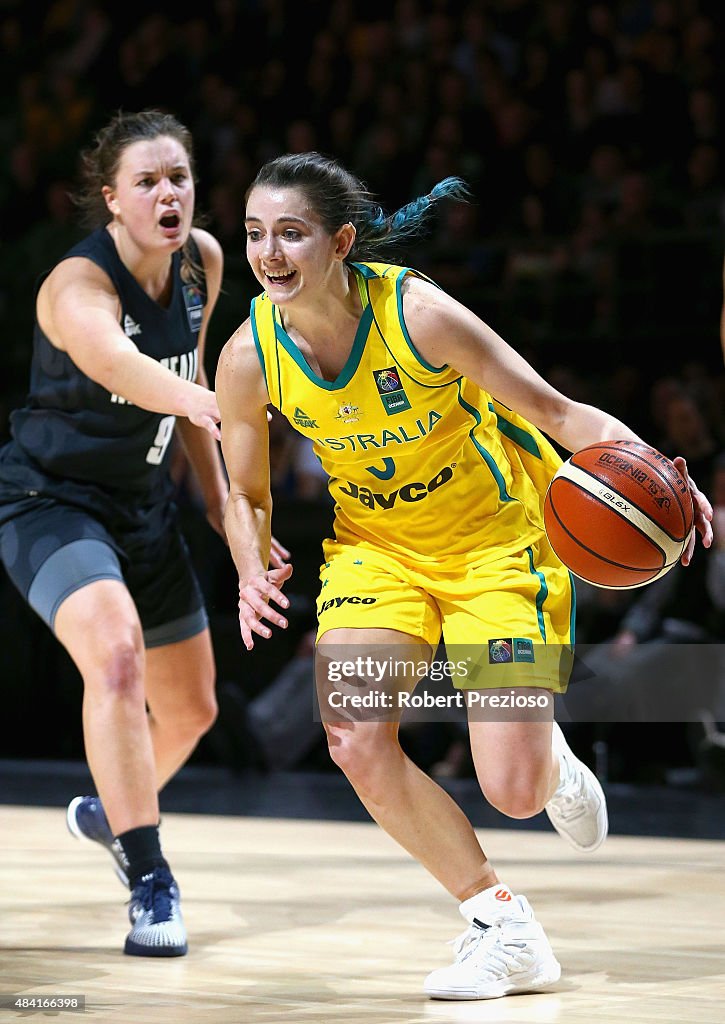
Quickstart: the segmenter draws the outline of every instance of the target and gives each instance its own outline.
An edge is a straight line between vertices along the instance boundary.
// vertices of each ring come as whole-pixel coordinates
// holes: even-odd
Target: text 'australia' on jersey
[[[252,300],[251,323],[271,402],[310,440],[328,476],[330,492],[335,501],[335,535],[340,542],[366,542],[415,563],[436,562],[443,558],[491,560],[505,551],[520,550],[542,533],[542,495],[561,460],[551,445],[537,429],[448,366],[431,367],[414,348],[403,319],[401,284],[409,269],[383,264],[353,264],[364,308],[348,361],[335,381],[324,381],[315,374],[282,326],[279,312],[264,294]]]
[[[24,407],[11,414],[11,427],[16,453],[49,474],[141,494],[166,486],[167,457],[176,417],[146,411],[97,384],[75,366],[69,356],[52,345],[36,322],[29,396]],[[182,280],[180,253],[172,256],[172,297],[167,308],[150,298],[123,264],[108,231],[104,227],[90,234],[63,257],[84,257],[93,261],[108,275],[118,295],[121,306],[120,326],[141,352],[155,359],[184,380],[195,381],[198,370],[198,340],[206,298],[204,285],[189,285]]]

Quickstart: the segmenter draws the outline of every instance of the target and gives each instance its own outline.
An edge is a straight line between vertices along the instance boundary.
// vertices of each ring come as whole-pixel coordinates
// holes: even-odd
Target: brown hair
[[[245,196],[246,200],[256,186],[268,186],[301,189],[329,233],[333,234],[348,221],[356,227],[356,238],[348,256],[348,261],[384,259],[391,250],[421,234],[428,218],[436,204],[445,199],[466,200],[470,193],[465,182],[457,177],[448,177],[435,185],[427,195],[416,198],[391,215],[387,215],[361,181],[336,160],[315,151],[304,153],[285,154],[269,161],[261,167]]]
[[[179,142],[187,154],[193,179],[196,180],[192,137],[190,131],[171,114],[155,109],[148,109],[134,113],[119,112],[96,135],[93,146],[81,152],[81,168],[82,187],[71,197],[81,213],[81,220],[86,227],[94,229],[106,225],[112,218],[102,193],[103,186],[114,186],[123,153],[133,143],[145,140],[150,141],[162,136],[168,136]],[[182,273],[188,280],[197,281],[203,273],[203,268],[191,253],[196,251],[196,246],[191,250],[187,239],[182,252]]]

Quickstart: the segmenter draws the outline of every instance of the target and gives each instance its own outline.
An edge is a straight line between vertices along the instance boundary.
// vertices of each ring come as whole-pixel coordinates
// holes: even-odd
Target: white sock
[[[515,896],[503,882],[498,882],[493,885],[462,902],[459,907],[461,914],[469,923],[473,922],[474,917],[486,922],[504,915],[517,906]]]

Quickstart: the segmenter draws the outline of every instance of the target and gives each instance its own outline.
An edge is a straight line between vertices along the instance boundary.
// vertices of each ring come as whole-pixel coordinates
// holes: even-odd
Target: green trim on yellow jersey
[[[333,382],[318,377],[282,326],[280,313],[263,293],[251,304],[252,331],[272,402],[311,443],[329,478],[329,489],[335,504],[335,535],[341,543],[358,544],[385,551],[409,565],[441,565],[452,560],[477,565],[536,543],[543,533],[543,495],[561,460],[551,444],[534,426],[450,366],[433,367],[416,349],[404,320],[402,282],[408,274],[424,277],[412,269],[388,264],[356,263],[351,268],[365,305],[344,368]]]
[[[498,429],[509,438],[536,458],[541,459],[541,453],[533,435],[513,423],[497,411],[493,403],[489,402],[489,408],[495,415]]]
[[[369,303],[364,309],[358,326],[352,348],[344,366],[335,381],[328,381],[321,378],[312,370],[297,346],[287,333],[281,323],[279,311],[275,306],[273,313],[276,338],[307,377],[317,386],[329,391],[339,390],[345,388],[357,371],[373,318],[373,306]]]

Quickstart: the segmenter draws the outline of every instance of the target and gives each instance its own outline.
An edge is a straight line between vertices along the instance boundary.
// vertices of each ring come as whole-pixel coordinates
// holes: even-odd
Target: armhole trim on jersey
[[[250,320],[253,336],[255,346],[263,374],[268,393],[271,396],[269,385],[269,378],[265,362],[264,354],[260,343],[256,319],[256,297],[252,299],[250,311]]]
[[[528,432],[503,417],[495,408],[492,402],[488,402],[488,409],[496,415],[496,424],[499,431],[520,447],[533,456],[541,460],[542,456],[539,448],[534,437]]]
[[[436,284],[424,275],[420,275],[408,268],[403,268],[396,280],[396,287],[397,307],[399,323],[406,342],[411,352],[418,362],[427,370],[432,373],[441,373],[449,368],[448,364],[437,367],[427,361],[416,348],[411,339],[404,319],[402,295],[402,283],[407,274],[412,272],[433,284]]]

